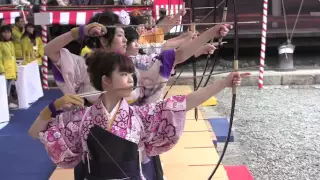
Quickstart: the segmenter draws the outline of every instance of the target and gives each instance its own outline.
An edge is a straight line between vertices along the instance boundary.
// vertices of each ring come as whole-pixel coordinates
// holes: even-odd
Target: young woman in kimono
[[[144,86],[135,91],[141,91],[140,95],[144,95],[139,97],[130,96],[136,99],[135,105],[138,104],[150,103],[160,99],[163,91],[162,91],[166,85],[166,83],[157,84],[157,82],[169,80],[170,73],[169,71],[175,67],[170,65],[173,63],[167,61],[174,61],[170,56],[168,58],[169,53],[153,54],[148,55],[139,53],[140,46],[139,41],[139,34],[133,27],[128,27],[123,29],[126,35],[127,43],[126,55],[130,57],[133,61],[137,70],[138,77],[138,84]],[[194,54],[192,52],[191,56],[197,57],[203,54],[208,54],[208,53],[212,54],[215,48],[212,44],[207,44],[203,45],[199,44],[198,49]],[[169,63],[171,68],[167,68],[163,71],[161,70],[161,66],[156,63],[160,63],[164,66]],[[166,52],[174,53],[174,50],[171,49],[164,50],[162,51]],[[167,41],[162,48],[168,48]],[[162,60],[163,59],[168,60],[166,61],[157,61],[158,59]],[[153,74],[159,74],[160,71],[161,76],[156,76]],[[197,47],[192,44],[190,45],[196,49]],[[189,43],[191,42],[191,38],[189,38]]]
[[[136,71],[133,62],[126,56],[119,53],[108,53],[104,51],[94,51],[87,57],[86,62],[90,76],[90,81],[97,90],[106,92],[99,97],[97,102],[88,108],[83,108],[83,100],[76,95],[66,95],[59,99],[54,101],[44,108],[29,130],[29,134],[34,138],[39,138],[43,144],[53,162],[58,166],[65,168],[73,168],[82,160],[86,165],[86,174],[85,179],[90,180],[122,179],[139,180],[145,179],[141,172],[141,154],[136,152],[144,150],[150,156],[154,156],[168,151],[173,148],[178,141],[183,131],[186,117],[186,111],[196,107],[200,104],[225,88],[240,84],[241,78],[249,74],[230,73],[227,77],[197,91],[186,95],[173,96],[165,100],[160,100],[154,103],[149,103],[142,106],[130,106],[124,98],[130,95],[133,89],[134,82],[132,74]],[[56,111],[63,107],[67,103],[81,107],[77,109],[57,115]]]
[[[85,61],[83,57],[71,53],[66,49],[62,48],[67,44],[73,40],[83,36],[78,32],[81,32],[88,36],[90,32],[101,37],[99,38],[90,36],[88,46],[103,49],[109,52],[115,51],[123,53],[125,52],[127,47],[126,40],[122,28],[108,28],[107,30],[99,24],[93,23],[77,28],[52,40],[46,45],[45,50],[46,55],[54,62],[53,71],[56,82],[64,94],[77,94],[91,92],[95,91],[95,90],[90,83],[86,68]],[[213,29],[202,38],[201,44],[195,44],[192,50],[182,51],[181,49],[176,51],[172,50],[164,51],[160,58],[135,58],[137,70],[136,74],[138,82],[142,77],[146,78],[140,82],[145,82],[145,84],[137,82],[140,85],[145,86],[153,84],[169,78],[172,67],[186,59],[192,55],[193,49],[202,45],[209,39],[218,35],[221,30],[223,36],[228,32],[228,25],[224,26],[218,26],[217,28]],[[138,104],[143,104],[149,102],[155,102],[161,95],[159,85],[154,88],[136,89],[128,99],[130,102],[134,102]],[[119,23],[118,16],[111,12],[104,12],[93,17],[90,22],[98,22],[104,25],[113,25]],[[93,104],[99,96],[91,96],[84,99]],[[81,170],[77,171],[78,167],[74,169],[80,174]],[[75,174],[76,178],[78,176],[76,172]],[[189,52],[185,54],[184,52]]]
[[[134,61],[137,59],[151,59],[157,56],[156,54],[150,55],[143,54],[143,55],[139,54],[140,46],[138,42],[139,38],[139,34],[135,29],[131,27],[124,28],[126,36],[127,42],[127,46],[126,55],[130,56]],[[145,177],[149,180],[159,180],[163,179],[163,173],[159,156],[152,156],[154,157],[145,157],[142,167],[143,173]],[[150,100],[147,102],[154,102],[160,99],[163,91],[162,91],[165,87],[165,83],[161,84],[156,84],[138,88],[136,91],[144,91],[144,97],[139,97],[137,101],[135,101],[134,105],[142,105],[146,102],[142,98],[147,98]],[[208,44],[200,48],[194,56],[197,57],[203,54],[209,53],[213,53],[214,49],[214,46]],[[144,80],[148,77],[150,79],[157,77],[151,75],[159,73],[159,69],[152,71],[153,68],[149,68],[152,70],[142,76],[139,79],[142,85]],[[143,69],[139,69],[144,66],[139,64],[139,62],[134,62],[137,70],[143,74]],[[166,48],[166,44],[170,42],[167,41],[163,47]],[[156,80],[152,80],[153,82],[157,82]],[[170,76],[167,73],[166,77]],[[152,160],[148,162],[149,158]],[[152,89],[154,93],[152,95]]]

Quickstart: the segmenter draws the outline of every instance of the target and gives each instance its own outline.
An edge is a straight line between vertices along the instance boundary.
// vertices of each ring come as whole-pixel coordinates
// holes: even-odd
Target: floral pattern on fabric
[[[186,101],[185,96],[173,96],[171,98],[142,106],[129,106],[125,99],[120,102],[120,106],[113,123],[110,132],[120,137],[137,144],[147,150],[148,155],[157,155],[171,149],[177,142],[183,130],[184,126],[186,111]],[[86,142],[91,129],[95,124],[107,130],[110,115],[104,107],[100,99],[92,107],[72,112],[66,112],[61,114],[50,122],[46,131],[40,133],[40,140],[44,145],[50,157],[54,163],[61,167],[68,168],[73,168],[88,154],[90,155]]]
[[[183,131],[186,115],[186,96],[174,96],[164,100],[160,100],[155,103],[148,104],[143,106],[136,106],[132,107],[136,113],[138,118],[140,118],[144,127],[144,132],[141,137],[141,141],[145,144],[144,145],[146,152],[149,156],[155,156],[167,151],[171,149],[178,141]]]
[[[81,160],[81,141],[79,131],[81,121],[85,108],[80,110],[63,113],[58,116],[49,123],[46,131],[40,132],[39,137],[40,141],[44,144],[47,151],[50,157],[54,163],[61,167],[68,168],[72,168],[78,164]]]

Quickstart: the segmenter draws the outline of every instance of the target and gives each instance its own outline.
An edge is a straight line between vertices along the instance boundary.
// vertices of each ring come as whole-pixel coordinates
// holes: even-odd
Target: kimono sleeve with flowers
[[[76,166],[81,160],[82,156],[82,148],[80,132],[80,126],[83,116],[85,112],[85,108],[77,111],[71,111],[63,113],[58,116],[54,119],[52,119],[47,128],[47,129],[39,134],[39,138],[41,142],[44,146],[48,154],[51,159],[57,166],[65,168],[72,168]]]
[[[164,100],[160,100],[155,103],[147,104],[143,106],[134,106],[133,109],[141,120],[144,127],[142,133],[141,137],[141,141],[144,145],[144,148],[148,156],[155,156],[167,151],[173,148],[178,141],[183,131],[185,123],[186,115],[186,96],[174,96]]]

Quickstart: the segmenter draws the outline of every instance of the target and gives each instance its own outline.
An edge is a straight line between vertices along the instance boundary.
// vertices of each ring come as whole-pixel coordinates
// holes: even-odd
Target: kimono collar
[[[105,114],[108,118],[109,119],[113,117],[115,113],[117,113],[123,111],[129,111],[129,106],[127,101],[123,98],[118,102],[111,112],[108,112],[103,103],[101,98],[99,98],[97,102],[95,108],[96,106],[96,109],[101,111],[101,113]],[[116,114],[115,119],[117,119],[118,114],[117,116]]]

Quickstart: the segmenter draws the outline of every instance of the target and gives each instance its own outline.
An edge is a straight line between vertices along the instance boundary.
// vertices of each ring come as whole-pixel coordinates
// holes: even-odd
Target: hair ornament
[[[130,23],[130,17],[128,13],[129,12],[124,11],[126,10],[121,10],[119,14],[118,14],[120,22],[124,25],[129,25]]]

